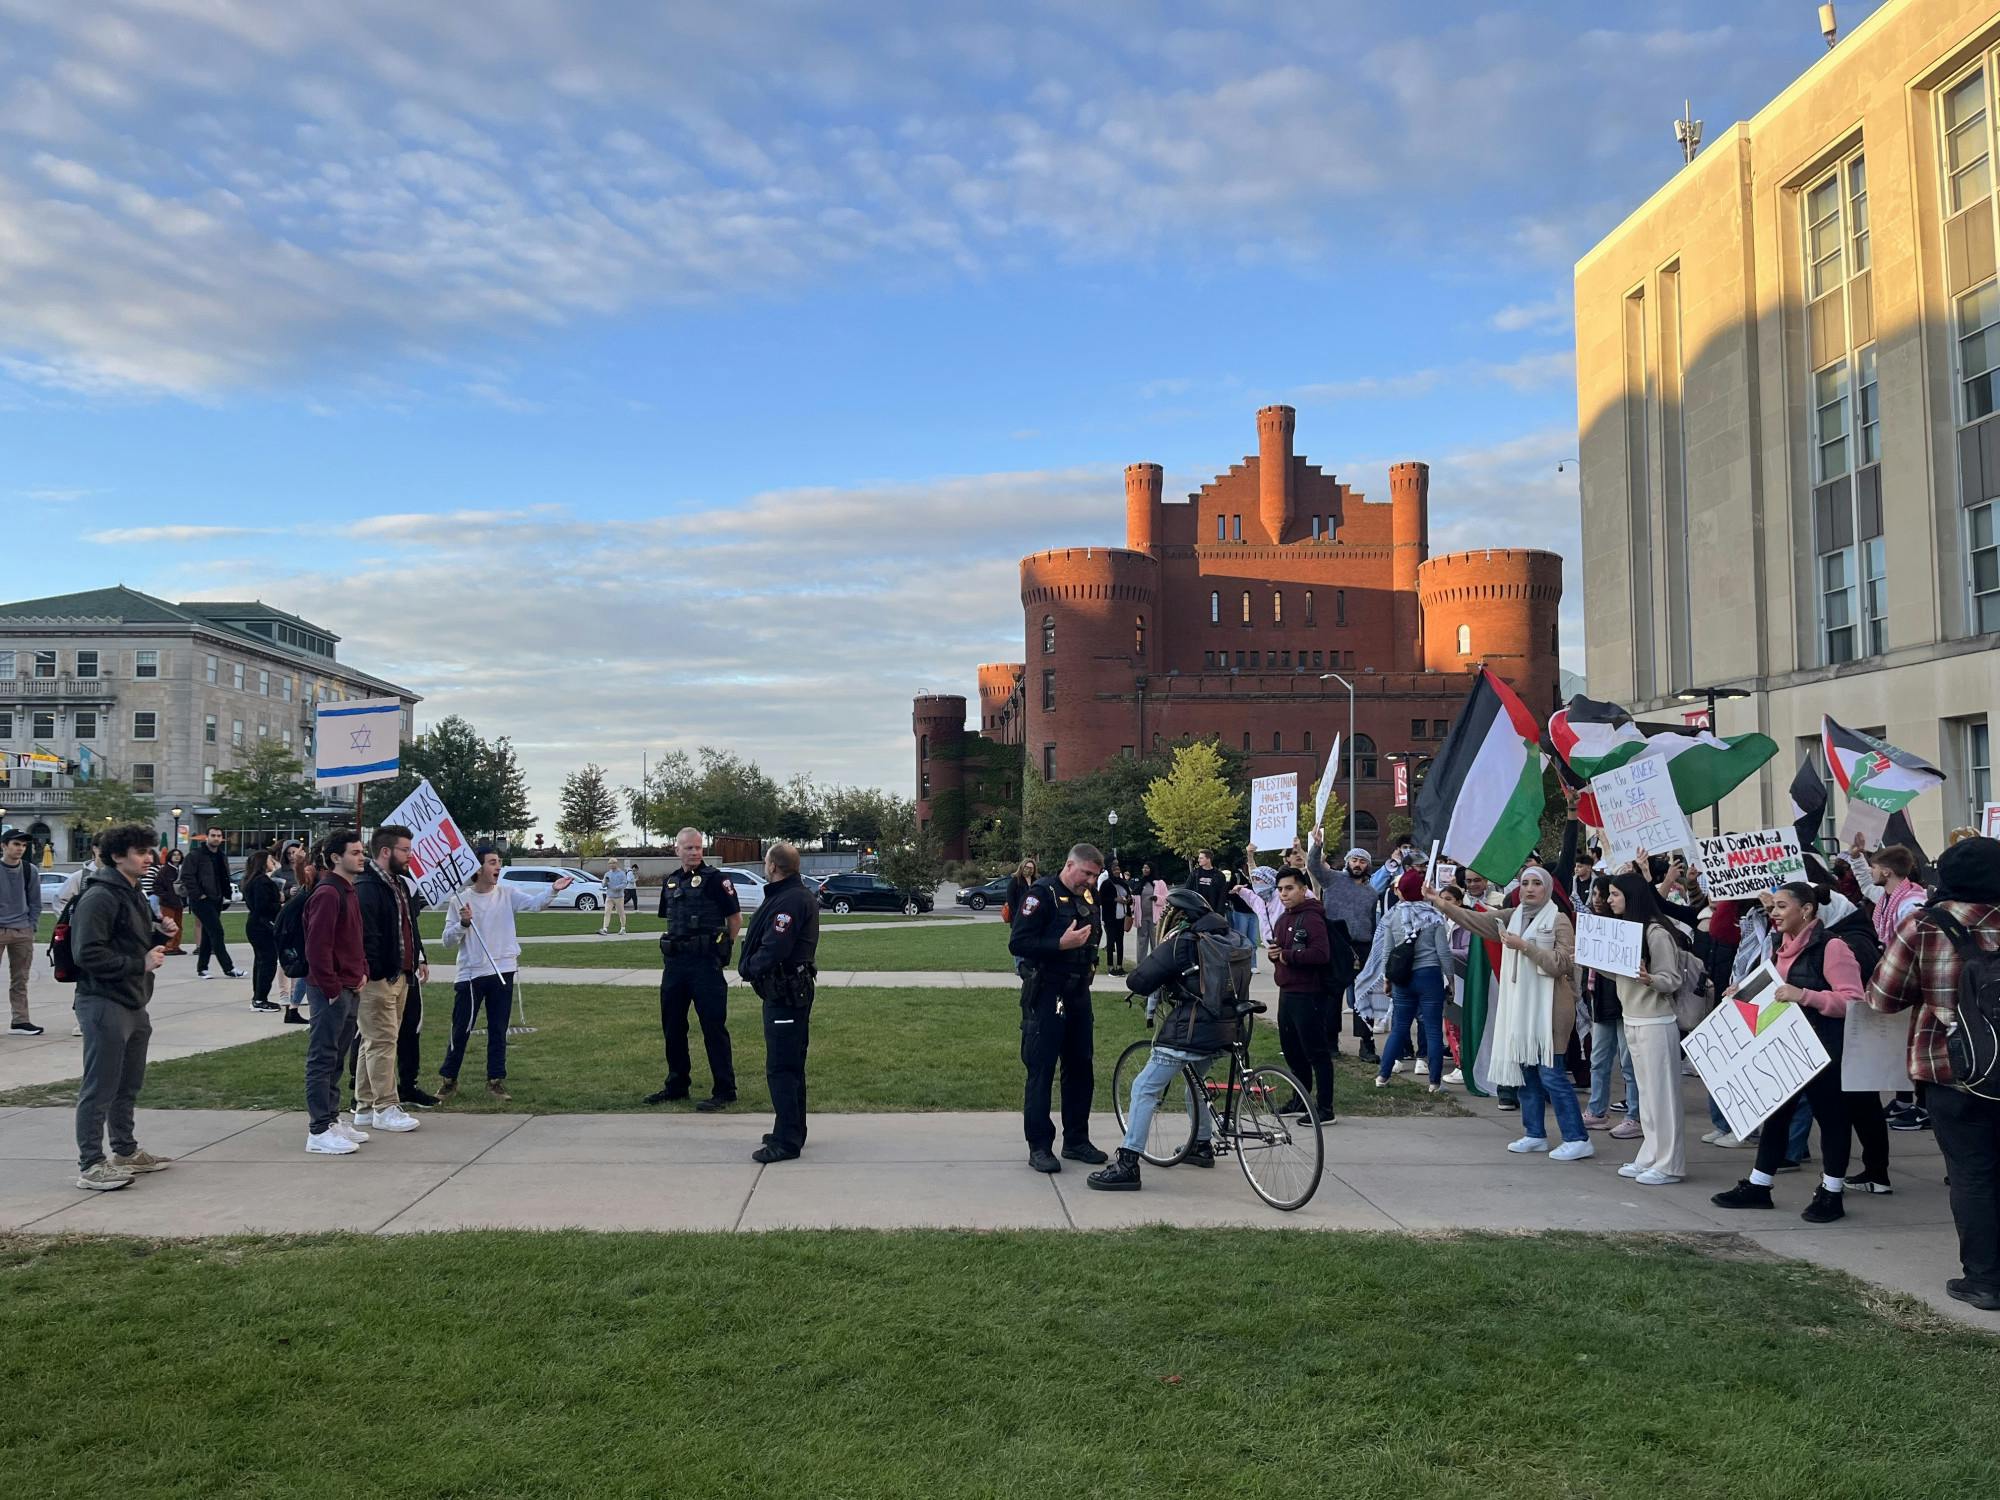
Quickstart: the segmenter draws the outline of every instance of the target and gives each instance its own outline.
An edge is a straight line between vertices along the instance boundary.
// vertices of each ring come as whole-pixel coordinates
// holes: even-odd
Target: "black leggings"
[[[1124,925],[1121,919],[1114,917],[1107,913],[1104,924],[1107,966],[1111,968],[1122,968],[1124,961]]]
[[[1841,1019],[1827,1017],[1815,1009],[1805,1008],[1807,1019],[1831,1061],[1798,1092],[1781,1104],[1762,1126],[1755,1164],[1757,1170],[1767,1175],[1774,1174],[1786,1159],[1791,1123],[1801,1097],[1810,1102],[1813,1118],[1821,1127],[1824,1174],[1837,1179],[1846,1177],[1850,1160],[1851,1140],[1847,1097],[1841,1089],[1844,1025]]]
[[[252,977],[253,981],[253,1002],[268,1002],[277,971],[277,949],[274,925],[269,923],[251,923],[246,928],[247,936],[253,951]]]

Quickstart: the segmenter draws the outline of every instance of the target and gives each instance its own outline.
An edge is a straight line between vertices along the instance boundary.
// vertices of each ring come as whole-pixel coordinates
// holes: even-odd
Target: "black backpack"
[[[73,984],[80,979],[81,973],[75,958],[72,937],[73,914],[82,895],[81,891],[67,901],[57,916],[47,952],[53,977],[57,982]]]
[[[294,979],[306,978],[309,970],[305,949],[304,907],[309,891],[302,886],[286,902],[275,921],[275,945],[279,968],[286,977]]]
[[[1946,1049],[1955,1085],[1962,1090],[1988,1100],[2000,1100],[2000,949],[1985,949],[1954,916],[1938,908],[1923,912],[1950,941],[1961,962],[1954,1017],[1945,1023]]]
[[[1413,981],[1420,929],[1412,924],[1407,934],[1390,949],[1386,957],[1385,968],[1385,977],[1391,984],[1408,985]]]

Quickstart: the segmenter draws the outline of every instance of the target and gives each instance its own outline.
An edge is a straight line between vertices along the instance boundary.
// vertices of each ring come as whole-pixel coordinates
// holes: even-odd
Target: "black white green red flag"
[[[1445,855],[1503,885],[1512,881],[1538,840],[1546,795],[1542,779],[1546,761],[1540,747],[1541,725],[1513,691],[1489,670],[1482,670],[1424,782],[1415,808],[1413,836],[1418,849],[1437,841]]]
[[[1543,743],[1569,769],[1571,784],[1582,789],[1590,778],[1644,757],[1665,759],[1680,811],[1691,813],[1713,806],[1777,754],[1776,742],[1757,732],[1721,737],[1710,731],[1645,733],[1619,705],[1576,696],[1550,719]],[[1594,795],[1585,789],[1577,801],[1577,818],[1587,826],[1602,827]]]
[[[1944,783],[1944,773],[1926,761],[1864,732],[1848,729],[1826,716],[1823,720],[1823,750],[1834,781],[1852,803],[1858,801],[1880,810],[1884,815],[1899,812],[1924,791]]]

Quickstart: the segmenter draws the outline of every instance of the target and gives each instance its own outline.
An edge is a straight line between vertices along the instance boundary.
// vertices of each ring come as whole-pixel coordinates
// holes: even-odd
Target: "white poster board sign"
[[[1681,1044],[1738,1139],[1746,1137],[1830,1063],[1830,1059],[1799,1005],[1774,1001],[1761,1007],[1755,1003],[1724,1000]]]
[[[1636,979],[1643,957],[1643,924],[1581,911],[1577,916],[1574,962],[1579,967]]]
[[[1981,831],[1984,836],[2000,838],[2000,803],[1989,802],[1982,805]]]
[[[403,709],[395,698],[319,703],[316,707],[314,746],[315,785],[321,789],[393,778],[399,773]]]
[[[1698,846],[1684,814],[1680,809],[1664,758],[1646,757],[1598,775],[1589,781],[1602,815],[1610,862],[1615,868],[1632,862],[1641,848],[1654,855],[1680,849],[1695,857]]]
[[[1435,865],[1432,883],[1435,888],[1441,890],[1456,883],[1459,875],[1459,866],[1453,863],[1440,861]]]
[[[1782,884],[1805,878],[1805,864],[1795,828],[1785,827],[1699,838],[1698,863],[1705,877],[1705,887],[1712,900],[1749,900]]]
[[[1336,730],[1331,751],[1315,798],[1314,827],[1324,828],[1326,808],[1335,785],[1341,745],[1341,734]],[[1352,845],[1351,828],[1347,842]],[[1352,814],[1351,808],[1348,815],[1351,824]]]
[[[1298,810],[1298,772],[1253,779],[1251,789],[1250,846],[1258,850],[1286,850],[1297,836]]]
[[[1907,1014],[1883,1014],[1864,1003],[1850,1005],[1845,1014],[1841,1081],[1844,1091],[1861,1092],[1902,1091],[1910,1088],[1907,1051],[1912,1017]]]
[[[468,842],[426,778],[380,824],[399,825],[412,829],[411,878],[428,908],[440,908],[472,879],[478,864]]]

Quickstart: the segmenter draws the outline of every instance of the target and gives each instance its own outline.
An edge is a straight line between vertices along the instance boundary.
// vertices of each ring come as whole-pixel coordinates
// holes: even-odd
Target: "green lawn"
[[[1834,1272],[1670,1242],[1561,1235],[1431,1237],[1151,1229],[1112,1234],[788,1232],[749,1236],[475,1233],[190,1242],[0,1238],[1,1459],[10,1496],[240,1499],[382,1493],[450,1497],[1051,1497],[1435,1497],[1445,1499],[1991,1496],[1995,1489],[1991,1391],[2000,1383],[2000,1342],[1945,1324]]]
[[[524,937],[596,934],[603,920],[603,912],[531,912],[517,916],[517,931]],[[863,923],[907,924],[948,923],[954,919],[952,912],[925,914],[913,918],[897,913],[875,913],[840,915],[828,912],[822,914],[822,925],[827,927]],[[653,913],[651,901],[643,911],[627,915],[629,931],[657,933],[665,926]],[[232,942],[245,942],[245,913],[238,907],[222,914],[225,936]],[[427,938],[437,939],[443,928],[443,912],[431,911],[419,915],[420,929]],[[198,934],[198,926],[189,914],[183,943],[191,947]],[[46,941],[53,926],[54,914],[45,911],[40,924],[40,937]],[[958,911],[957,920],[964,921],[968,914]]]
[[[1018,994],[1007,990],[832,988],[824,992],[814,1008],[809,1079],[811,1109],[824,1112],[1018,1109],[1021,1101]],[[474,1036],[456,1109],[549,1113],[630,1111],[661,1084],[663,1061],[656,992],[644,987],[528,986],[524,990],[533,1034],[509,1038],[508,1072],[512,1104],[495,1102],[484,1090],[484,1037]],[[149,1065],[141,1103],[156,1108],[300,1108],[306,1028],[277,1028],[266,1040]],[[1407,1075],[1380,1092],[1369,1081],[1373,1074],[1348,1056],[1336,1070],[1336,1109],[1357,1114],[1456,1113],[1456,1105],[1431,1099]],[[742,1109],[768,1109],[759,1003],[743,991],[733,991],[730,1021]],[[1145,1033],[1140,1009],[1099,999],[1096,1010],[1096,1068],[1101,1106],[1108,1108],[1110,1075],[1119,1052]],[[448,987],[433,985],[425,998],[439,1007],[425,1021],[423,1054],[427,1079],[434,1073],[447,1041]],[[75,1081],[18,1088],[0,1095],[0,1105],[73,1103]],[[1254,1046],[1259,1059],[1278,1061],[1275,1025],[1259,1025]],[[697,1027],[690,1018],[698,1098],[708,1081]]]
[[[823,933],[817,959],[821,970],[846,972],[933,971],[993,973],[1012,977],[1013,962],[1007,951],[1007,929],[997,922],[916,924],[903,931],[868,930],[845,932],[830,926]],[[656,950],[620,944],[554,944],[526,942],[521,957],[521,965],[587,968],[631,968],[659,962]],[[832,924],[842,920],[830,915],[825,920]]]

